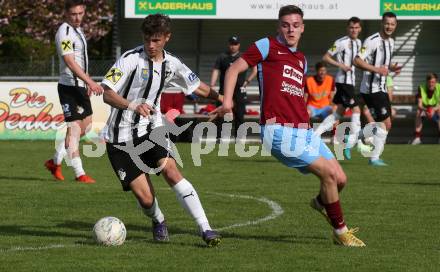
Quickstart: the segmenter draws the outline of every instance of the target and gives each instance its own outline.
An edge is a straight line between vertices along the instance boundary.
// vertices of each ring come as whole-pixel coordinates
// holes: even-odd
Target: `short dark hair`
[[[391,12],[385,12],[382,16],[382,21],[386,20],[384,19],[387,18],[396,18],[397,20],[397,17],[395,13]]]
[[[426,81],[428,81],[434,78],[437,80],[438,80],[438,75],[436,73],[432,72],[430,74],[429,72],[427,76],[426,77]]]
[[[281,7],[279,11],[278,18],[279,19],[284,16],[287,15],[293,14],[297,14],[301,16],[302,19],[304,15],[304,14],[302,10],[298,6],[294,5],[288,5]]]
[[[349,20],[348,18],[347,25],[349,25],[351,23],[355,24],[357,23],[361,24],[361,19],[358,17],[353,16],[353,18],[352,16]]]
[[[166,34],[164,35],[171,33],[171,21],[169,17],[169,16],[163,14],[157,13],[155,14],[151,14],[144,18],[141,28],[142,33],[147,36],[153,36],[157,34]]]
[[[327,68],[327,63],[323,61],[320,61],[315,64],[315,68],[316,72],[320,69],[323,68]]]
[[[79,5],[84,5],[84,6],[86,5],[84,0],[65,0],[64,7],[65,11],[67,11],[71,8]]]

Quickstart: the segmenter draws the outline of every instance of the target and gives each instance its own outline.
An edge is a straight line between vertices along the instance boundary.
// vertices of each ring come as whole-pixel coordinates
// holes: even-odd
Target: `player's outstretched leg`
[[[336,172],[337,178],[337,186],[338,192],[342,191],[346,184],[347,179],[343,170],[340,164],[335,160],[327,160],[327,162]],[[317,196],[310,201],[310,206],[315,210],[321,214],[332,227],[332,224],[330,218],[329,218],[325,209],[325,205],[323,201],[321,196],[322,192],[319,192]]]
[[[164,166],[162,170],[162,174],[175,193],[178,200],[184,209],[188,212],[198,225],[202,238],[210,248],[216,246],[221,242],[221,236],[211,228],[197,193],[191,183],[182,176],[176,166],[174,159],[168,159],[163,159],[159,162]]]
[[[318,127],[315,132],[316,134],[321,135],[325,132],[328,131],[330,131],[333,127],[333,126],[337,121],[341,119],[341,113],[340,115],[337,111],[325,118],[321,124]]]
[[[151,219],[152,223],[153,240],[157,242],[165,242],[169,241],[169,236],[165,218],[162,212],[159,207],[159,203],[157,199],[154,195],[154,190],[150,179],[148,175],[142,174],[129,184],[131,190],[137,199],[139,205],[142,211],[145,215]]]
[[[333,227],[333,239],[336,244],[352,247],[362,247],[366,244],[353,234],[358,231],[356,229],[348,229],[345,223],[339,199],[339,193],[338,193],[346,182],[346,177],[344,173],[340,171],[334,165],[339,163],[334,159],[327,160],[322,157],[320,157],[306,168],[320,178],[321,184],[320,192],[321,200],[324,205],[327,217],[328,217]]]

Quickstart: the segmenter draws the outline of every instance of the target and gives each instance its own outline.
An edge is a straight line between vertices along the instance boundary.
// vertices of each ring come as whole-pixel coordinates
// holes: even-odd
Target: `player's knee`
[[[141,207],[147,209],[151,208],[153,204],[154,200],[154,196],[151,194],[143,194],[138,198],[138,202]]]
[[[339,171],[338,175],[337,173],[337,182],[338,188],[339,190],[343,188],[347,183],[347,178],[346,174],[342,171]]]
[[[325,172],[324,171],[323,182],[328,184],[329,185],[337,185],[338,183],[338,174],[336,170],[332,168],[328,167],[330,168],[327,168]]]
[[[164,177],[166,180],[171,186],[177,184],[182,178],[181,174],[176,165],[173,159],[167,159],[163,161],[161,166],[162,168],[161,172]]]

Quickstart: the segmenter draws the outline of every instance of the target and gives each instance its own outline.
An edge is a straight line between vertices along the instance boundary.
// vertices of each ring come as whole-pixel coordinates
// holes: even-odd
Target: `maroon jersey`
[[[258,65],[258,76],[260,95],[261,109],[260,124],[273,123],[281,124],[296,127],[300,124],[309,123],[309,117],[304,99],[305,75],[307,67],[305,56],[301,52],[291,49],[287,46],[281,43],[276,38],[270,37],[259,40],[250,46],[242,56],[249,66]]]

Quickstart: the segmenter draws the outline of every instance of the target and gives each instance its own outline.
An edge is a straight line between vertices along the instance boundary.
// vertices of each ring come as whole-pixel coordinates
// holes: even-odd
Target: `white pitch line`
[[[6,253],[5,252],[24,251],[30,251],[45,250],[49,249],[66,248],[77,247],[82,246],[78,244],[72,245],[54,244],[51,245],[34,247],[23,247],[17,246],[19,247],[13,247],[9,249],[0,249],[0,252]]]
[[[250,220],[246,222],[241,223],[237,223],[232,225],[219,228],[215,229],[220,231],[234,228],[247,226],[252,225],[256,225],[266,221],[272,220],[278,217],[284,213],[284,211],[280,205],[276,202],[263,197],[258,198],[256,197],[244,195],[227,194],[221,193],[209,193],[220,196],[225,196],[233,198],[238,198],[255,200],[259,202],[265,203],[271,208],[272,212],[267,216],[254,220]]]
[[[245,195],[228,194],[222,193],[218,193],[206,192],[206,193],[215,195],[220,196],[234,198],[248,199],[253,200],[267,204],[272,211],[269,215],[259,219],[246,221],[247,222],[238,223],[215,229],[219,231],[225,230],[252,225],[256,225],[266,221],[272,220],[278,217],[284,213],[284,211],[280,205],[276,202],[268,199],[264,197],[256,197]],[[79,244],[70,245],[56,244],[52,244],[52,245],[33,247],[13,247],[9,249],[0,249],[0,253],[12,252],[19,251],[33,251],[53,249],[62,248],[66,248],[79,247],[83,245]],[[176,234],[172,236],[179,235]]]

